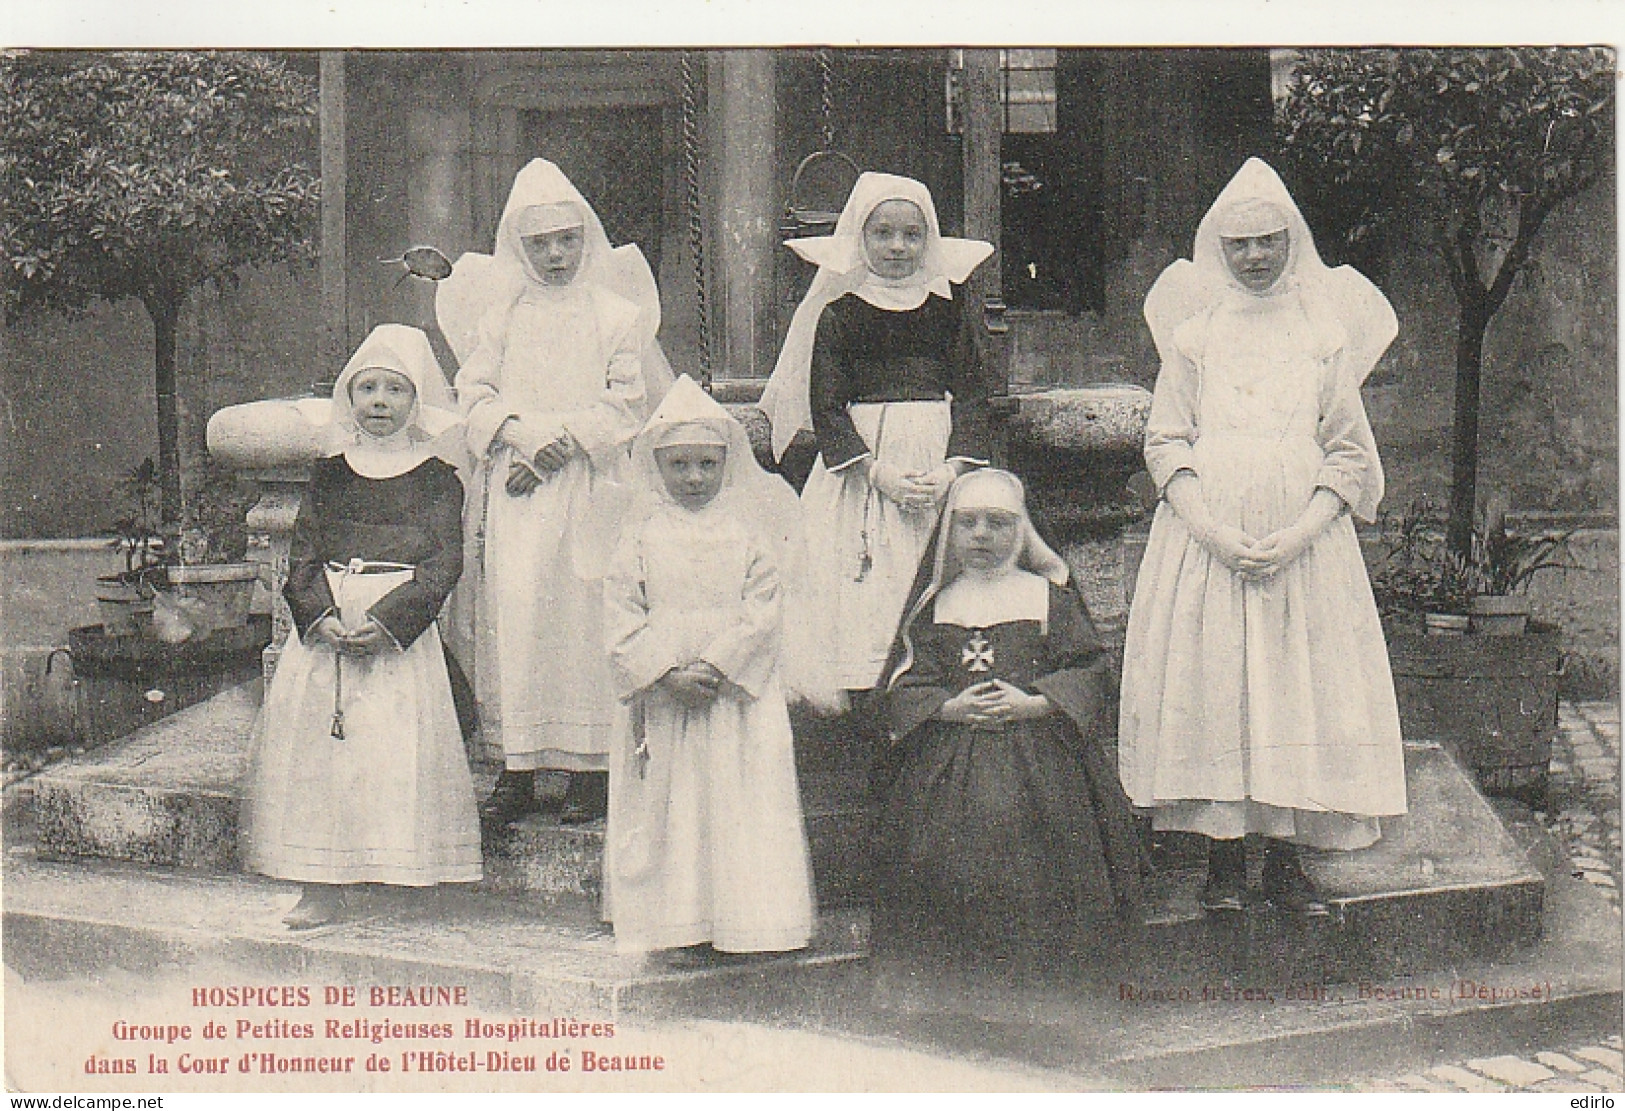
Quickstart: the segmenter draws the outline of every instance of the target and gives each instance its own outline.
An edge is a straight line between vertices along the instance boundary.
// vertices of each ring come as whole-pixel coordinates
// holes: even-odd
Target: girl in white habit
[[[533,773],[540,768],[571,772],[560,821],[572,824],[604,817],[607,791],[606,759],[614,704],[602,644],[602,574],[617,528],[617,478],[647,410],[646,356],[666,367],[653,337],[659,314],[616,291],[626,289],[619,251],[612,251],[596,214],[554,164],[535,159],[518,173],[498,227],[495,258],[473,285],[494,290],[479,325],[477,343],[455,379],[472,451],[487,462],[479,531],[483,538],[475,654],[482,729],[502,745],[505,769],[482,815],[497,826],[538,809]],[[645,296],[653,300],[655,288],[644,264]]]
[[[797,786],[791,730],[778,672],[781,613],[780,567],[798,531],[796,496],[783,480],[760,470],[743,427],[685,375],[676,384],[636,441],[632,457],[640,499],[631,514],[606,584],[606,625],[615,689],[622,701],[612,754],[603,911],[623,950],[686,949],[682,957],[704,959],[713,951],[744,953],[794,950],[807,945],[815,920],[809,859]]]
[[[775,457],[781,457],[800,429],[812,429],[820,453],[802,493],[806,554],[789,596],[790,678],[795,694],[822,708],[840,707],[847,691],[867,691],[879,683],[904,602],[949,488],[960,472],[989,461],[990,425],[986,399],[998,385],[983,367],[953,289],[993,252],[990,243],[941,236],[932,196],[923,184],[905,177],[869,172],[859,176],[831,237],[790,240],[787,246],[819,268],[795,315],[761,403],[771,422]]]
[[[1192,259],[1171,264],[1149,293],[1144,310],[1162,361],[1146,436],[1145,460],[1161,495],[1127,625],[1119,739],[1121,779],[1132,804],[1152,810],[1154,828],[1203,834],[1211,839],[1203,907],[1211,912],[1242,911],[1246,892],[1244,833],[1265,836],[1263,895],[1280,908],[1308,916],[1327,914],[1325,902],[1301,867],[1295,846],[1340,850],[1368,847],[1380,836],[1379,818],[1407,811],[1402,740],[1384,639],[1352,518],[1373,519],[1383,492],[1383,474],[1358,389],[1398,330],[1394,313],[1380,291],[1351,267],[1326,268],[1303,219],[1274,170],[1251,158],[1222,192],[1198,227]]]
[[[419,886],[479,880],[482,860],[474,797],[436,619],[462,568],[462,487],[454,467],[463,431],[425,334],[414,328],[392,324],[375,328],[341,373],[333,392],[329,455],[317,463],[295,524],[285,596],[295,624],[265,698],[246,792],[245,855],[250,870],[304,883],[304,897],[285,921],[294,929],[322,925],[341,912],[343,884],[377,883]]]

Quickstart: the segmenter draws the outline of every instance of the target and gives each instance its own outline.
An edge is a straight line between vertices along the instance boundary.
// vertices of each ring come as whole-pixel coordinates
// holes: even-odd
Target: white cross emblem
[[[977,631],[962,649],[962,663],[969,672],[978,673],[990,671],[995,661],[993,648],[982,632]]]

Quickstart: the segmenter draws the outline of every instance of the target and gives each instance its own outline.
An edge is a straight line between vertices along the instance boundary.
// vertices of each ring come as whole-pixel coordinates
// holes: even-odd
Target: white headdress
[[[914,179],[870,171],[859,176],[831,236],[789,240],[785,245],[820,268],[792,319],[785,342],[760,404],[771,424],[774,458],[780,458],[799,430],[812,428],[809,389],[812,352],[818,321],[826,305],[850,292],[884,309],[905,310],[918,307],[932,294],[951,300],[951,284],[962,283],[976,267],[994,252],[991,243],[942,236],[930,190]],[[926,221],[927,241],[920,267],[906,279],[891,282],[872,273],[862,244],[864,225],[875,208],[889,200],[906,200],[920,209]]]
[[[755,459],[746,428],[687,375],[679,377],[635,440],[632,449],[632,460],[638,498],[625,521],[629,533],[660,506],[677,504],[667,490],[654,455],[655,449],[678,444],[718,444],[726,446],[723,483],[717,496],[699,512],[727,511],[750,525],[773,547],[783,579],[788,577],[787,561],[798,557],[801,511],[795,491],[780,476],[764,471]]]
[[[1007,567],[1028,571],[1057,586],[1064,586],[1071,576],[1068,565],[1038,534],[1026,509],[1024,486],[1016,475],[994,468],[978,468],[958,478],[952,486],[910,597],[886,674],[888,688],[914,664],[913,626],[960,573],[948,537],[955,511],[989,507],[1013,513],[1019,517],[1021,538]],[[929,566],[929,578],[924,577]]]
[[[661,319],[659,294],[652,272],[636,243],[611,248],[598,216],[555,164],[538,158],[527,164],[516,176],[497,231],[494,255],[466,253],[456,261],[452,274],[436,287],[437,320],[459,362],[467,359],[477,346],[479,324],[488,311],[506,312],[529,284],[544,284],[531,266],[522,243],[523,237],[579,226],[584,234],[582,263],[570,285],[596,286],[627,300],[639,308],[638,335],[644,350],[645,412],[656,406],[674,377],[656,337]]]
[[[1356,387],[1366,378],[1397,333],[1397,319],[1386,297],[1366,278],[1350,266],[1327,268],[1320,258],[1306,221],[1275,171],[1259,158],[1249,158],[1219,195],[1199,225],[1191,260],[1177,260],[1164,271],[1147,295],[1144,312],[1160,354],[1166,359],[1179,345],[1179,330],[1226,300],[1298,294],[1325,350],[1339,352],[1340,374]],[[1234,277],[1223,257],[1222,238],[1265,234],[1285,228],[1289,236],[1289,257],[1281,276],[1267,291],[1251,292]]]
[[[422,330],[397,323],[376,326],[353,354],[334,385],[325,447],[327,456],[342,454],[357,473],[373,479],[392,478],[411,470],[430,457],[439,457],[456,466],[460,461],[460,435],[447,435],[461,429],[462,424],[445,377]],[[385,369],[401,374],[413,383],[416,397],[405,427],[388,437],[376,437],[362,430],[355,420],[349,386],[361,371],[374,368]]]

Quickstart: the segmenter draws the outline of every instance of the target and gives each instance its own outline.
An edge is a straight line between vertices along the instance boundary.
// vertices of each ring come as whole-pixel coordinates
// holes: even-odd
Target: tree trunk
[[[1480,390],[1484,338],[1490,318],[1483,305],[1465,305],[1461,306],[1458,330],[1453,430],[1451,495],[1447,537],[1450,550],[1464,556],[1469,554],[1475,514]]]
[[[178,527],[181,514],[181,475],[179,445],[179,419],[177,395],[176,352],[177,321],[180,307],[178,300],[155,297],[146,306],[152,318],[155,330],[155,377],[159,447],[158,472],[160,480],[162,521],[166,527]]]

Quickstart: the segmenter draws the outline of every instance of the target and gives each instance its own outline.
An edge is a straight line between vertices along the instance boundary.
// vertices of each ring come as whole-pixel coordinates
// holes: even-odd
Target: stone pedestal
[[[249,559],[267,567],[260,580],[269,585],[273,629],[271,643],[263,653],[263,676],[269,682],[293,621],[281,593],[287,578],[291,536],[312,463],[322,455],[322,432],[329,410],[329,399],[311,397],[269,400],[224,408],[211,417],[207,432],[208,449],[215,459],[257,481],[261,496],[247,515]]]

